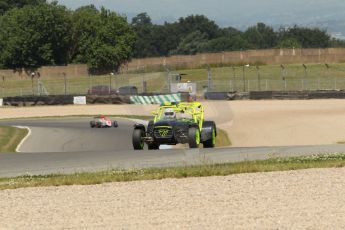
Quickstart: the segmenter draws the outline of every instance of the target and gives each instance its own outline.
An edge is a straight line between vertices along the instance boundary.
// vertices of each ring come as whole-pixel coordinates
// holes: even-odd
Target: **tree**
[[[285,38],[281,40],[278,44],[278,48],[301,48],[302,46],[300,42],[295,38]]]
[[[156,53],[157,54],[153,56],[168,56],[171,51],[176,49],[180,42],[180,38],[177,26],[177,23],[166,23],[163,25],[154,25],[152,29],[152,39],[151,43],[153,46]]]
[[[72,46],[70,56],[71,60],[76,63],[85,63],[89,65],[90,70],[99,73],[104,73],[112,71],[117,71],[121,64],[127,61],[132,57],[135,40],[135,34],[133,30],[127,22],[125,18],[119,16],[115,13],[105,9],[98,10],[92,5],[75,10],[73,15]]]
[[[245,50],[251,48],[251,47],[247,40],[243,39],[241,35],[235,35],[237,36],[227,37],[221,37],[214,39],[210,40],[204,44],[201,48],[202,53],[203,52],[215,52],[228,51]]]
[[[178,26],[179,32],[181,39],[191,33],[195,31],[200,31],[201,33],[206,35],[207,39],[210,39],[215,38],[219,36],[221,32],[218,26],[215,22],[210,20],[206,17],[203,15],[191,15],[184,18],[180,18],[178,22]]]
[[[327,34],[326,30],[322,30],[318,28],[310,28],[294,26],[294,27],[286,29],[281,29],[279,32],[279,36],[281,40],[288,38],[293,38],[297,40],[301,45],[304,48],[325,48],[330,46],[331,40],[330,36]]]
[[[21,8],[28,5],[34,6],[47,3],[46,0],[0,0],[0,15],[2,15],[7,11],[14,8]]]
[[[54,4],[41,4],[37,6],[26,6],[22,8],[15,8],[5,13],[0,19],[0,48],[2,52],[0,54],[0,66],[7,68],[25,68],[38,67],[44,65],[62,65],[68,63],[68,54],[70,39],[69,29],[71,26],[70,14],[65,7]]]
[[[171,54],[195,54],[200,51],[202,46],[207,42],[207,35],[197,30],[196,30],[187,35],[180,43],[176,50],[171,51]]]
[[[151,56],[155,56],[159,55],[159,54],[156,49],[156,44],[155,44],[153,39],[154,25],[152,24],[151,19],[147,14],[148,13],[141,13],[132,19],[132,23],[131,24],[133,27],[136,33],[137,38],[136,41],[134,49],[134,56],[140,58]]]
[[[134,26],[136,26],[147,25],[152,26],[152,22],[151,19],[146,12],[142,12],[144,13],[140,13],[136,16],[132,18],[132,23],[130,23]]]
[[[244,36],[248,42],[254,46],[254,48],[259,49],[265,49],[275,47],[277,42],[277,36],[272,27],[267,26],[263,23],[257,23],[257,25],[255,26],[250,27],[245,31]]]

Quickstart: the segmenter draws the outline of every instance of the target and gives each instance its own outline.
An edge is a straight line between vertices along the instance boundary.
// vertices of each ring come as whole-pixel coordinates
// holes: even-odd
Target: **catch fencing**
[[[166,70],[158,72],[145,72],[145,70],[130,73],[102,75],[103,76],[83,76],[79,77],[71,76],[57,76],[51,77],[43,75],[39,77],[15,78],[9,78],[3,77],[0,81],[0,98],[19,96],[67,95],[91,95],[106,96],[116,94],[117,90],[122,87],[135,86],[139,94],[161,94],[180,93],[172,90],[174,90],[176,83],[183,83],[187,85],[193,83],[192,91],[198,96],[203,96],[205,92],[237,92],[266,91],[303,91],[326,90],[345,90],[345,64],[325,64],[301,65],[270,65],[252,66],[247,64],[240,66],[216,66],[199,69],[178,70],[161,66]],[[93,90],[100,86],[102,86],[102,91]]]

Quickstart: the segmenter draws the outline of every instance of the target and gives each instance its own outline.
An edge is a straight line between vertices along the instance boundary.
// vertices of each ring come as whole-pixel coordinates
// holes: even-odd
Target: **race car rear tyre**
[[[200,132],[198,128],[194,127],[190,127],[188,131],[188,136],[189,148],[198,148],[200,143]]]
[[[132,141],[133,147],[135,150],[142,150],[144,147],[144,140],[143,142],[142,137],[144,137],[144,131],[141,129],[134,129],[132,137]]]
[[[155,143],[151,143],[153,144],[148,144],[148,149],[151,150],[158,150],[159,148],[159,144]]]
[[[206,148],[211,148],[215,147],[216,143],[216,132],[215,127],[212,127],[211,131],[212,135],[211,133],[211,138],[203,142],[203,147]]]
[[[95,121],[90,121],[90,127],[93,128],[95,127]]]
[[[118,127],[118,122],[117,121],[113,121],[113,127]]]

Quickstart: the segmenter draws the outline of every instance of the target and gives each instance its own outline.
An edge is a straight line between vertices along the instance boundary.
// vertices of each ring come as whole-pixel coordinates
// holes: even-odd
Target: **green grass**
[[[112,182],[122,182],[144,180],[158,180],[168,178],[206,177],[209,176],[225,176],[235,174],[247,173],[268,172],[294,170],[315,168],[345,167],[345,154],[328,154],[326,155],[317,155],[301,157],[287,158],[276,158],[260,161],[248,161],[236,163],[218,164],[205,164],[194,166],[177,167],[167,168],[136,169],[130,170],[111,170],[102,172],[90,173],[77,173],[68,175],[56,174],[50,175],[32,176],[28,175],[14,178],[0,178],[0,189],[12,189],[28,187],[51,186],[74,185],[85,185],[98,184]]]
[[[16,148],[22,139],[27,135],[28,131],[27,129],[23,129],[12,127],[8,127],[0,126],[0,152],[15,152]]]
[[[253,65],[244,68],[238,65],[234,66],[212,66],[211,70],[213,82],[212,91],[236,91],[275,90],[306,90],[329,89],[345,89],[345,63],[339,63],[335,64],[329,64],[329,69],[323,64],[307,64],[307,70],[300,64],[294,64],[284,65],[284,70],[283,72],[280,65],[259,65],[259,70],[260,82],[259,80],[257,67]],[[161,70],[160,72],[147,72],[116,75],[110,78],[110,75],[96,76],[72,76],[67,78],[66,85],[67,94],[85,94],[90,87],[94,85],[110,85],[115,88],[127,85],[136,85],[141,93],[143,90],[143,81],[147,81],[147,92],[167,92],[167,72]],[[37,94],[38,84],[37,80],[32,83],[31,79],[6,78],[5,81],[0,82],[0,97],[27,95]],[[200,68],[198,69],[185,69],[172,71],[172,73],[181,73],[188,74],[182,77],[182,82],[191,81],[197,83],[198,94],[202,94],[205,89],[208,85],[208,73],[207,68]],[[52,95],[56,94],[60,95],[65,93],[65,82],[63,77],[54,77],[42,76],[41,79],[46,90]]]

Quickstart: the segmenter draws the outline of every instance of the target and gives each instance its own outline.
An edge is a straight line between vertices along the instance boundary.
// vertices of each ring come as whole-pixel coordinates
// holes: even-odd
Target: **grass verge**
[[[282,171],[315,168],[345,167],[345,153],[341,154],[329,154],[287,158],[276,158],[260,161],[248,161],[235,163],[217,164],[204,164],[196,166],[192,166],[165,168],[159,168],[127,170],[112,170],[103,172],[91,173],[77,173],[69,175],[56,175],[32,176],[28,175],[15,178],[0,178],[0,190],[21,188],[28,187],[58,186],[67,185],[88,185],[105,183],[110,182],[123,182],[145,180],[155,180],[169,178],[205,177],[208,176],[225,176],[234,174],[263,172]]]
[[[23,129],[14,127],[10,127],[0,126],[0,152],[15,152],[16,148],[23,138],[27,135],[28,131],[27,129]]]

